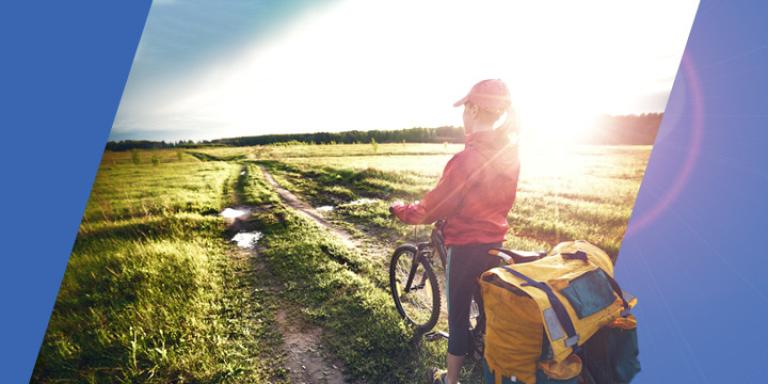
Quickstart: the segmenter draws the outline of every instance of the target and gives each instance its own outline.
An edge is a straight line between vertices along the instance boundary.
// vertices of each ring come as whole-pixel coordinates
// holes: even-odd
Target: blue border
[[[0,342],[0,381],[4,383],[28,382],[36,358],[93,180],[118,104],[150,5],[150,1],[98,1],[4,2],[0,10],[0,35],[2,55],[0,62],[0,124],[3,142],[0,158],[4,180],[0,191],[3,204],[2,257],[0,291],[2,307]]]
[[[641,356],[644,369],[635,382],[650,383],[683,382],[765,382],[768,375],[767,337],[763,326],[768,300],[768,280],[763,277],[767,262],[763,242],[767,235],[768,157],[768,70],[768,6],[756,2],[703,0],[701,4],[643,185],[619,260],[618,275],[626,288],[639,296]],[[5,180],[0,191],[5,210],[0,291],[2,298],[0,370],[3,383],[28,381],[98,163],[149,7],[149,1],[95,2],[15,3],[5,4],[0,12],[0,35],[3,57],[0,61],[0,123],[5,141],[0,160]]]
[[[768,333],[765,328],[768,311],[768,281],[766,277],[768,224],[768,90],[768,4],[744,1],[705,1],[701,3],[635,207],[628,232],[620,253],[617,273],[625,288],[639,296],[638,314],[641,362],[644,369],[635,382],[646,383],[768,383]]]

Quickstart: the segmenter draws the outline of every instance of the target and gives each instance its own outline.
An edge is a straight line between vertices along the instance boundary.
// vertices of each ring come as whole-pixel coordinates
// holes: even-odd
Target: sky
[[[596,1],[488,1],[405,0],[239,1],[155,0],[152,5],[109,139],[197,140],[279,133],[383,129],[461,125],[461,109],[452,107],[478,80],[501,77],[508,85],[522,126],[548,135],[585,129],[596,115],[661,112],[665,107],[699,0]]]

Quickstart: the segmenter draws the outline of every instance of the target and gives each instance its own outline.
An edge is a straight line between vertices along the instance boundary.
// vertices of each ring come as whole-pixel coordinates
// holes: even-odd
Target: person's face
[[[479,110],[477,106],[469,103],[464,105],[463,120],[465,133],[468,134],[472,133],[476,120]]]

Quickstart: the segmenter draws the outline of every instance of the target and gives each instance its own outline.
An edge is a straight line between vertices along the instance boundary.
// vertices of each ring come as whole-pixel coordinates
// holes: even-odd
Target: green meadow
[[[394,200],[415,201],[435,184],[446,161],[463,147],[440,144],[380,144],[314,145],[299,144],[178,150],[105,152],[66,271],[33,376],[33,382],[136,383],[289,383],[284,336],[277,323],[277,311],[290,307],[303,322],[322,329],[321,342],[342,365],[350,382],[387,383],[422,383],[428,367],[443,364],[446,342],[419,340],[398,317],[387,288],[388,255],[401,242],[426,239],[429,226],[407,227],[389,218],[387,208]],[[546,250],[561,241],[584,238],[616,256],[650,152],[650,147],[588,146],[523,152],[518,201],[509,216],[511,228],[505,245],[521,249]],[[327,221],[351,234],[360,247],[349,247],[326,228],[320,227],[282,202],[261,171],[268,171],[280,185],[320,211]],[[229,241],[237,230],[259,231],[262,235],[254,252],[242,250]],[[252,214],[232,228],[219,213],[227,207],[248,206]],[[461,382],[478,382],[477,362],[468,361]]]
[[[650,152],[649,146],[581,146],[561,150],[544,148],[521,153],[521,176],[516,204],[508,217],[511,228],[506,241],[508,247],[546,250],[563,240],[584,239],[597,244],[613,256],[617,254]],[[295,146],[263,161],[283,186],[304,197],[316,206],[331,205],[336,207],[332,216],[341,223],[357,223],[359,228],[367,233],[385,234],[388,240],[399,240],[412,230],[388,219],[388,208],[393,200],[414,201],[434,186],[444,166],[454,153],[461,150],[461,145],[425,145],[418,147],[396,144],[379,145],[378,154],[368,145],[368,153],[345,147],[343,156],[321,145]],[[346,204],[361,198],[374,199],[370,204]],[[420,234],[427,233],[423,227]]]

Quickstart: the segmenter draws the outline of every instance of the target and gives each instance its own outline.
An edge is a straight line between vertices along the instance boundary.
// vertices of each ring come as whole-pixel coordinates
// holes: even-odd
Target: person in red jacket
[[[469,313],[472,295],[479,289],[477,281],[481,273],[499,264],[499,260],[487,252],[490,248],[502,246],[508,228],[507,215],[515,201],[520,168],[516,144],[511,141],[509,135],[516,127],[508,89],[501,79],[491,79],[478,82],[465,97],[455,103],[455,107],[464,106],[463,122],[466,136],[464,150],[453,156],[447,164],[437,185],[418,202],[411,204],[395,203],[389,210],[400,220],[408,224],[428,224],[445,218],[444,235],[448,253],[446,269],[446,292],[448,303],[449,340],[448,344],[447,371],[435,372],[434,383],[458,384],[458,374],[465,355],[471,351],[471,338],[469,330]],[[493,128],[505,112],[507,117],[498,128]]]

